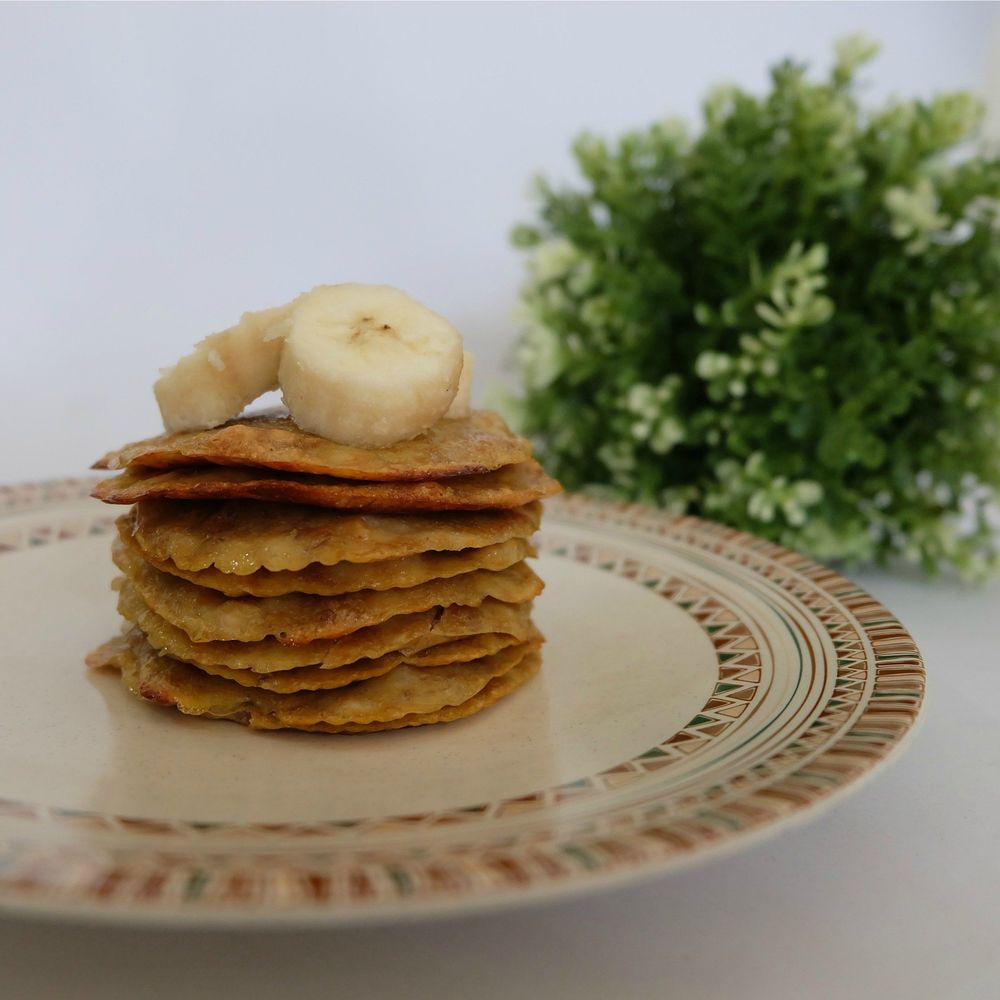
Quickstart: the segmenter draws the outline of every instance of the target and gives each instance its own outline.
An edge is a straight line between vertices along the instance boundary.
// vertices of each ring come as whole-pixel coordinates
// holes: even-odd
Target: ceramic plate
[[[810,816],[883,762],[908,734],[920,708],[925,682],[918,651],[904,628],[877,601],[829,569],[748,535],[700,520],[569,496],[547,504],[538,569],[548,583],[536,617],[549,639],[540,676],[483,714],[449,725],[356,737],[251,732],[234,725],[191,718],[131,699],[111,673],[87,673],[82,657],[117,629],[108,552],[114,511],[83,498],[87,483],[71,481],[0,490],[0,614],[2,691],[0,702],[0,903],[10,909],[120,920],[185,923],[345,923],[464,911],[554,897],[664,872],[738,848]]]

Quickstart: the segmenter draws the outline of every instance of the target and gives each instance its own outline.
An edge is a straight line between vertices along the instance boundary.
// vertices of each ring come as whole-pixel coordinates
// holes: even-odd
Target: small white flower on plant
[[[670,115],[660,121],[655,127],[662,138],[671,143],[679,150],[687,150],[691,144],[690,130],[686,121],[683,117],[676,115]]]
[[[988,225],[994,233],[1000,232],[1000,199],[984,195],[979,195],[972,199],[966,207],[965,217],[969,222]]]
[[[634,482],[634,477],[633,473],[637,466],[637,461],[635,453],[631,445],[625,441],[604,443],[596,452],[597,457],[610,472],[615,485],[625,488],[632,486]]]
[[[951,222],[951,218],[939,211],[940,203],[938,195],[931,180],[927,177],[920,177],[911,189],[898,186],[886,190],[884,202],[890,216],[890,231],[893,237],[905,242],[905,251],[911,255],[921,254],[935,237],[944,236]]]
[[[727,374],[732,366],[732,359],[727,355],[720,352],[708,350],[699,354],[695,362],[695,372],[702,379],[709,381]]]
[[[676,515],[683,515],[692,503],[698,499],[700,494],[698,488],[692,485],[676,487],[669,487],[661,491],[659,501],[661,507],[669,513]]]
[[[784,476],[771,477],[767,468],[767,459],[763,452],[758,451],[751,454],[742,465],[732,460],[725,460],[716,467],[716,475],[731,497],[745,496],[747,516],[764,524],[774,522],[779,514],[788,525],[800,528],[808,520],[808,509],[820,503],[823,497],[823,490],[820,484],[811,480],[790,481]]]
[[[626,411],[638,418],[631,426],[632,438],[638,442],[646,442],[654,453],[662,455],[667,453],[677,444],[684,440],[685,435],[682,423],[666,408],[674,397],[680,384],[679,375],[666,376],[658,385],[638,382],[629,388],[624,400],[624,407]]]
[[[665,417],[656,424],[649,439],[649,445],[654,454],[665,455],[685,439],[684,429],[680,421],[673,417]]]
[[[800,241],[796,241],[771,273],[770,299],[756,303],[755,311],[773,330],[790,331],[800,328],[819,325],[827,321],[834,312],[832,299],[819,293],[826,285],[827,247],[819,242],[807,250]]]
[[[580,253],[571,241],[562,238],[544,241],[537,246],[530,262],[533,278],[541,284],[563,278],[571,271],[580,259]]]
[[[838,74],[849,77],[861,66],[875,57],[879,51],[880,47],[878,43],[868,38],[859,32],[834,40],[835,66]]]
[[[526,384],[534,390],[541,390],[551,384],[563,370],[565,358],[557,333],[532,317],[528,317],[517,350],[517,362]]]
[[[595,266],[591,258],[579,257],[566,279],[567,288],[572,295],[579,297],[584,295],[594,287],[597,275]]]

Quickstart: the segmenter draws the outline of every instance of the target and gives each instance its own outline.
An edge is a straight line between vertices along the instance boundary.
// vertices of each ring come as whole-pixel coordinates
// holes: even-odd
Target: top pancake
[[[511,432],[497,413],[481,410],[461,419],[443,419],[416,438],[377,450],[355,449],[303,431],[289,418],[270,413],[238,419],[213,429],[171,433],[132,443],[101,458],[93,468],[118,469],[129,465],[162,468],[204,464],[256,467],[366,481],[430,480],[454,476],[484,473],[531,458],[531,444]]]

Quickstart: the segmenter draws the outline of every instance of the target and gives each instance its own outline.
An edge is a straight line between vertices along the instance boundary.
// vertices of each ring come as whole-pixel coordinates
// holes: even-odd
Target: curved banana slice
[[[419,435],[444,415],[455,398],[461,375],[463,353],[461,335],[448,321],[400,291],[387,285],[346,284],[320,286],[298,299],[281,356],[278,380],[291,416],[301,428],[349,446],[377,449]]]
[[[466,349],[463,353],[463,361],[461,374],[456,394],[444,416],[448,418],[462,418],[467,417],[472,413],[471,400],[471,387],[474,365],[474,356]]]
[[[211,335],[198,343],[193,351],[171,368],[164,369],[153,388],[166,430],[170,432],[215,427],[238,415],[251,402],[267,391],[277,388],[278,372],[283,343],[290,327],[293,303],[279,307],[245,313],[235,326]]]

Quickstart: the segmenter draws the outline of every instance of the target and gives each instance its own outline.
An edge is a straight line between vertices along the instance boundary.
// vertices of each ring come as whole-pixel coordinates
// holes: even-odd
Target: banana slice
[[[277,388],[279,366],[283,343],[290,327],[293,304],[245,314],[235,326],[211,335],[203,340],[174,366],[163,370],[153,388],[166,430],[170,432],[214,427],[238,415],[251,402],[267,391]]]
[[[474,356],[466,349],[463,353],[462,370],[456,394],[444,416],[448,418],[462,418],[467,417],[472,413],[471,402],[471,386],[474,364]]]
[[[380,448],[419,435],[444,415],[457,394],[463,363],[462,337],[448,321],[391,286],[350,284],[320,286],[298,299],[281,356],[278,379],[290,414],[300,427],[343,444],[364,448]]]

